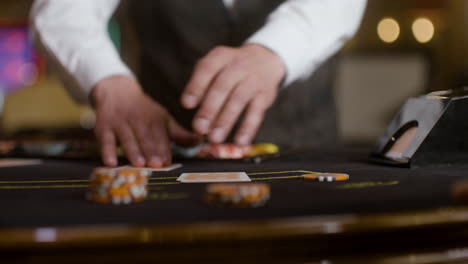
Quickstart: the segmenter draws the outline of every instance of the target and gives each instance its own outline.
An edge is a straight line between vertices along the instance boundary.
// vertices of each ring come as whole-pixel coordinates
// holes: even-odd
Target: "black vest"
[[[192,72],[195,63],[214,47],[220,45],[239,46],[250,36],[264,24],[267,16],[285,0],[239,0],[234,17],[226,8],[221,0],[130,0],[130,16],[134,21],[135,29],[141,45],[140,72],[138,73],[141,84],[147,93],[167,108],[185,127],[190,128],[194,112],[185,110],[180,105],[180,96]],[[257,142],[270,142],[295,147],[327,145],[335,143],[337,138],[335,111],[332,86],[333,73],[331,60],[317,70],[309,80],[295,82],[280,92],[275,103],[269,110],[255,140]]]

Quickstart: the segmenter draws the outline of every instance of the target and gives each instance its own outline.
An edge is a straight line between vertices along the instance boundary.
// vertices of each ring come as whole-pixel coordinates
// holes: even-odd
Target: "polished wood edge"
[[[335,259],[329,263],[338,264],[360,264],[364,263],[383,264],[400,264],[404,263],[417,264],[437,264],[435,263],[453,264],[468,263],[468,248],[463,247],[461,248],[456,248],[444,250],[429,250],[428,252],[406,253],[389,255],[383,254],[372,256],[344,257]]]
[[[343,215],[306,216],[265,220],[258,220],[223,222],[208,222],[181,224],[150,225],[146,226],[128,225],[116,225],[61,227],[16,228],[18,229],[0,228],[0,249],[31,247],[79,245],[84,242],[96,245],[141,244],[147,243],[156,244],[199,243],[265,240],[302,238],[315,236],[342,235],[357,233],[366,233],[401,230],[403,229],[445,227],[465,225],[468,227],[468,207],[452,207],[440,209],[395,213],[356,215],[351,214]]]

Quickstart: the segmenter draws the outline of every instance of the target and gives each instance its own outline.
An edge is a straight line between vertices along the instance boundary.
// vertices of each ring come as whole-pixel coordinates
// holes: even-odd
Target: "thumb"
[[[193,146],[199,144],[202,140],[202,136],[189,131],[181,126],[182,125],[178,124],[176,120],[171,117],[169,119],[168,126],[169,136],[172,141],[178,145],[183,146]]]

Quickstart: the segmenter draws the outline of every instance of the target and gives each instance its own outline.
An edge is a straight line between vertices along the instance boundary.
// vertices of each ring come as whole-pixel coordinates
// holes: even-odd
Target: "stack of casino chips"
[[[246,157],[250,153],[251,147],[250,145],[244,146],[233,144],[208,144],[201,146],[199,151],[196,155],[197,158],[222,159],[240,159]]]
[[[216,183],[214,184],[209,184],[206,191],[205,200],[208,204],[215,205],[220,207],[239,208],[253,207],[254,208],[262,206],[270,199],[270,189],[269,185],[262,183]]]
[[[151,171],[143,169],[124,168],[120,169],[98,168],[92,172],[90,184],[86,195],[88,200],[100,203],[127,204],[144,201],[148,193],[147,188],[148,179],[151,174]]]

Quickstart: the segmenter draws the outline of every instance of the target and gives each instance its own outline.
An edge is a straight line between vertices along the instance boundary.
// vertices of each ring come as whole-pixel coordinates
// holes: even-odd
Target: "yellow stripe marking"
[[[24,184],[45,183],[75,183],[84,182],[88,182],[91,180],[38,180],[36,181],[0,181],[0,184],[20,184],[20,183]],[[297,170],[295,171],[288,171],[272,172],[250,173],[247,174],[250,175],[262,175],[275,174],[296,173],[318,173],[316,172],[301,170]],[[176,179],[179,177],[152,177],[148,179],[151,180],[169,180]],[[281,178],[283,177],[278,177]]]
[[[48,185],[24,186],[19,185],[15,186],[0,186],[0,190],[3,189],[7,189],[11,190],[18,189],[51,189],[70,188],[86,188],[89,186],[87,185]],[[178,182],[161,182],[157,183],[150,183],[147,185],[168,185],[181,184]]]
[[[340,186],[336,187],[339,189],[356,189],[369,188],[383,186],[387,186],[398,185],[399,183],[399,181],[387,181],[385,182],[380,181],[376,182],[364,182],[352,183],[344,184]]]
[[[153,178],[149,178],[149,180],[167,180],[172,179],[176,179],[179,177],[151,177]]]
[[[174,200],[185,199],[189,197],[189,194],[187,193],[176,193],[158,192],[153,192],[155,193],[150,193],[147,198],[149,200]]]
[[[84,182],[88,182],[91,180],[44,180],[42,181],[0,181],[0,184],[18,184],[20,183],[25,184],[44,183],[71,183]],[[157,177],[153,178],[149,178],[149,180],[160,180],[177,179],[177,177]]]
[[[86,185],[38,185],[34,186],[0,186],[0,189],[51,189],[70,188],[85,188],[88,186]]]
[[[30,186],[12,185],[0,186],[0,190],[3,189],[48,189],[71,188],[86,188],[88,185],[72,185],[46,185]],[[37,181],[0,181],[0,184],[19,184],[54,183],[83,183],[91,181],[89,180],[42,180]],[[275,174],[298,173],[318,173],[304,170],[296,170],[294,171],[266,172],[252,173],[248,173],[248,175],[262,175]],[[295,175],[291,176],[268,177],[260,178],[252,178],[253,181],[282,179],[301,178],[303,175]],[[179,182],[158,182],[154,183],[148,183],[148,185],[176,185],[181,183]],[[177,177],[153,177],[148,180],[171,180],[179,178]]]
[[[70,183],[77,182],[89,182],[89,180],[45,180],[43,181],[0,181],[0,184],[10,184],[21,183],[25,184],[40,183],[58,183],[65,182],[63,183],[70,182]]]
[[[297,178],[301,178],[304,176],[300,175],[295,175],[291,176],[287,176],[273,177],[257,178],[251,178],[252,181],[267,180],[285,179]]]
[[[309,171],[303,170],[296,170],[294,171],[288,171],[272,172],[268,172],[252,173],[246,173],[249,175],[259,175],[274,174],[278,174],[295,173],[318,173],[316,172]]]
[[[176,185],[181,183],[179,182],[160,182],[156,183],[148,183],[148,185]]]

